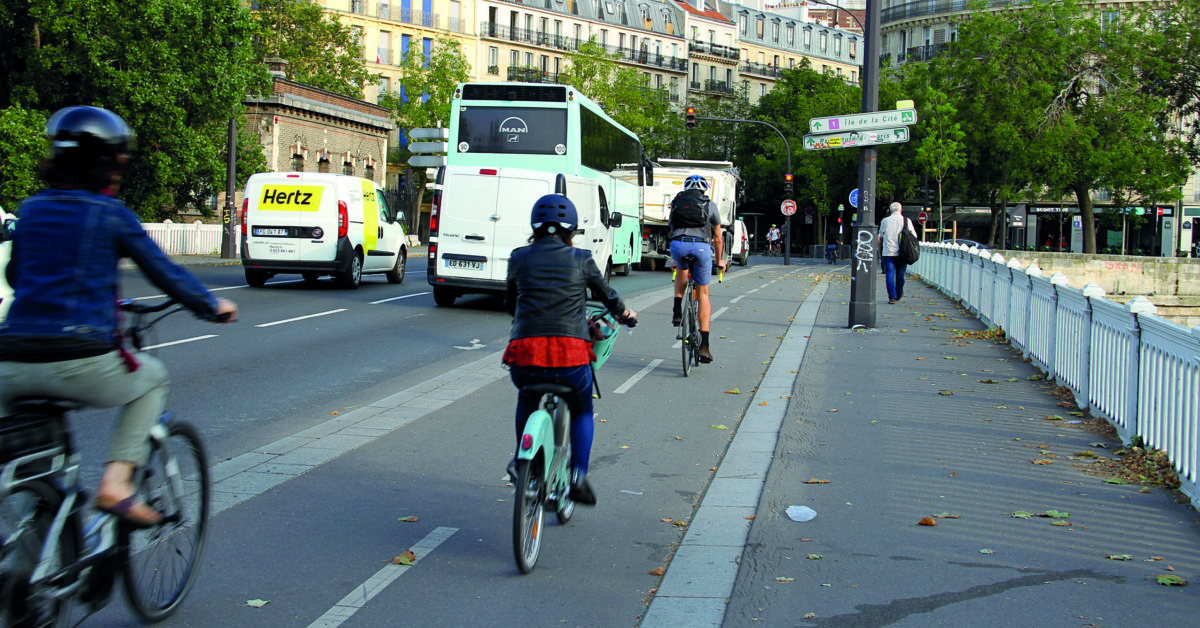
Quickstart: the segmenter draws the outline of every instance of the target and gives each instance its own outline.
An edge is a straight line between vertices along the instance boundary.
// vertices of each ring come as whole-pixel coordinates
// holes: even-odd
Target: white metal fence
[[[1003,329],[1012,344],[1061,385],[1073,390],[1078,406],[1111,422],[1126,442],[1140,436],[1146,445],[1166,452],[1180,477],[1182,491],[1195,501],[1200,501],[1200,326],[1190,329],[1156,316],[1157,306],[1141,295],[1123,306],[1105,298],[1105,291],[1093,282],[1077,289],[1058,271],[1047,279],[1035,262],[1025,266],[1018,259],[1007,260],[998,253],[936,243],[923,245],[919,262],[908,268],[930,284],[960,302],[986,324]]]
[[[189,223],[174,223],[168,220],[162,223],[143,223],[143,226],[153,241],[168,255],[207,255],[220,254],[223,226],[219,224],[205,224],[200,221]]]

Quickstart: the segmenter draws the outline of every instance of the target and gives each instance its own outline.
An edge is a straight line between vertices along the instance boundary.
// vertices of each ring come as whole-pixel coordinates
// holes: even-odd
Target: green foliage
[[[939,224],[943,222],[943,183],[952,171],[963,167],[966,163],[966,151],[962,141],[965,135],[955,118],[957,111],[953,105],[949,103],[946,94],[934,88],[927,91],[927,98],[918,116],[922,123],[923,137],[918,146],[916,160],[937,183],[938,187],[937,207]]]
[[[259,60],[274,57],[288,61],[285,72],[288,79],[331,91],[354,98],[362,98],[364,85],[378,78],[366,69],[360,32],[345,25],[332,13],[328,13],[317,3],[304,0],[258,0],[254,18],[257,27],[255,47]]]
[[[140,3],[111,0],[0,0],[0,33],[7,45],[0,52],[0,107],[18,106],[46,114],[69,105],[94,105],[109,108],[126,119],[138,134],[138,148],[124,177],[120,196],[146,220],[158,219],[170,208],[204,204],[214,191],[224,188],[225,169],[224,156],[228,121],[243,114],[241,103],[248,91],[265,89],[266,72],[249,44],[255,27],[241,0],[148,0]],[[262,164],[261,147],[244,137],[239,146],[240,180]],[[6,174],[6,178],[29,177],[29,167],[20,175]]]
[[[412,46],[400,63],[401,75],[395,88],[380,99],[380,104],[391,109],[393,118],[401,129],[424,128],[446,126],[450,119],[452,95],[457,85],[468,80],[470,73],[470,63],[461,50],[458,41],[442,35],[433,43],[428,60],[418,47]]]
[[[47,151],[43,137],[46,117],[41,111],[25,109],[19,106],[11,106],[0,111],[0,153],[6,156],[0,163],[0,207],[10,212],[15,212],[18,203],[42,187],[37,174],[40,161]]]

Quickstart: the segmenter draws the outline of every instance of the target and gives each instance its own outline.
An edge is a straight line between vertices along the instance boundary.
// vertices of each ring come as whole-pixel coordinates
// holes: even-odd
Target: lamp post
[[[876,322],[876,253],[878,249],[878,228],[875,223],[874,211],[876,184],[877,151],[873,145],[861,149],[859,167],[859,204],[858,219],[853,226],[854,242],[854,261],[852,267],[849,327],[874,327]],[[880,0],[866,0],[867,19],[864,31],[864,48],[862,113],[876,112],[878,108],[879,76],[879,54],[877,49],[880,38]]]

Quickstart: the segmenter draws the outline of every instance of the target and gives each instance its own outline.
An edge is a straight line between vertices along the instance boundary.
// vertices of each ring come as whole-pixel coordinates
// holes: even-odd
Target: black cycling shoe
[[[518,472],[517,459],[512,459],[506,468],[506,472],[511,482],[515,484],[518,480]]]
[[[682,312],[674,312],[672,316],[672,326],[678,327],[681,326],[682,320]]]
[[[575,472],[572,475],[571,487],[568,495],[571,500],[578,504],[592,506],[596,505],[597,501],[595,494],[585,476]]]

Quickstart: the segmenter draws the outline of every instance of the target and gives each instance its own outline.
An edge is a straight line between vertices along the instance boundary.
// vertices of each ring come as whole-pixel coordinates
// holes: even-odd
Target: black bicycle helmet
[[[572,201],[560,194],[550,194],[540,197],[535,203],[531,215],[531,225],[535,230],[547,223],[556,223],[567,231],[574,231],[578,224],[578,218],[577,211]]]
[[[46,127],[46,136],[50,143],[50,156],[56,166],[77,168],[106,164],[112,171],[120,168],[119,155],[128,155],[136,146],[135,134],[121,117],[106,109],[88,106],[74,106],[61,109],[51,116]]]

